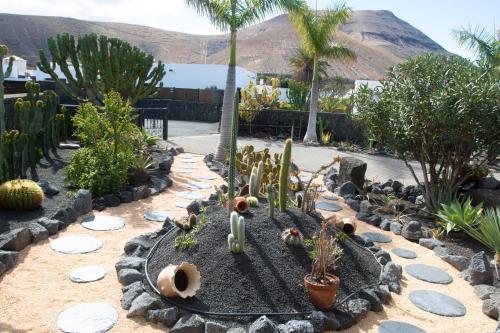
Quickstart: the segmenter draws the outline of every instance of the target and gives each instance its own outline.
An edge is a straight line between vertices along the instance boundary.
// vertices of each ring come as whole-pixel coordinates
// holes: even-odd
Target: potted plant
[[[333,236],[327,237],[327,223],[323,221],[320,233],[315,235],[312,240],[313,246],[312,256],[313,256],[312,272],[304,277],[304,283],[312,303],[318,308],[323,309],[331,308],[336,298],[336,293],[340,283],[340,279],[336,276],[328,273],[329,269],[333,268],[342,255],[342,249],[335,245]]]

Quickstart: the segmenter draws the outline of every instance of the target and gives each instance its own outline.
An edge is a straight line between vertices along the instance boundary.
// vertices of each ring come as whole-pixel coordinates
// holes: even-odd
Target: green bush
[[[424,187],[424,196],[428,209],[433,212],[439,210],[439,204],[451,198],[461,184],[467,179],[468,175],[462,173],[462,168],[474,160],[478,160],[480,165],[492,157],[499,148],[500,134],[500,81],[492,75],[483,71],[466,59],[432,54],[424,54],[394,67],[388,72],[386,80],[379,89],[361,88],[354,97],[354,102],[359,111],[354,118],[362,123],[367,137],[376,140],[378,144],[394,152],[398,158],[402,159],[411,171],[417,183]],[[423,170],[419,176],[409,162],[416,159]]]
[[[441,208],[436,215],[444,222],[445,229],[448,234],[451,231],[455,231],[459,230],[460,226],[466,225],[475,226],[477,222],[481,216],[482,210],[482,204],[474,207],[471,203],[470,198],[462,202],[456,199],[447,204],[441,203]]]
[[[289,89],[287,93],[287,97],[290,102],[292,109],[296,110],[305,111],[309,111],[310,88],[308,85],[299,81],[289,80],[288,83],[288,87]]]

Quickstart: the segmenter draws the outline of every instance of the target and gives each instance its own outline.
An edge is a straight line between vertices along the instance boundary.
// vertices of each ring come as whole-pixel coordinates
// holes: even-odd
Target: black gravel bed
[[[277,213],[273,221],[266,214],[267,203],[261,201],[260,208],[252,208],[251,212],[244,215],[246,224],[246,251],[242,254],[233,254],[228,250],[227,237],[230,232],[229,219],[225,210],[219,206],[209,207],[206,212],[208,219],[202,232],[197,236],[198,244],[194,247],[185,251],[175,250],[174,239],[184,231],[174,231],[162,239],[150,257],[147,269],[154,284],[160,271],[169,264],[177,264],[185,260],[196,264],[201,274],[201,288],[195,297],[184,300],[174,299],[181,305],[204,311],[228,313],[276,313],[309,312],[315,310],[309,300],[303,281],[304,276],[310,272],[311,264],[306,247],[288,247],[281,239],[280,234],[285,228],[296,227],[304,234],[305,238],[311,238],[321,225],[321,218],[317,215],[305,215],[297,209],[290,208],[284,213]],[[334,274],[340,277],[341,283],[337,296],[338,301],[364,287],[378,282],[381,270],[380,266],[369,250],[350,241],[341,244],[344,254]]]
[[[495,253],[488,248],[471,237],[464,232],[452,232],[449,234],[444,236],[440,241],[443,242],[445,247],[449,250],[450,254],[463,256],[470,260],[473,255],[481,251],[485,252],[487,256],[493,258]]]

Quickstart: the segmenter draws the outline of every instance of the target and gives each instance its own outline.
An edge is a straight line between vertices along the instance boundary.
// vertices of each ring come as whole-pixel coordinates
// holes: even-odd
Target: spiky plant
[[[10,210],[26,211],[35,209],[41,206],[44,199],[44,193],[40,186],[36,182],[25,179],[19,179],[6,182],[0,186],[0,207]]]

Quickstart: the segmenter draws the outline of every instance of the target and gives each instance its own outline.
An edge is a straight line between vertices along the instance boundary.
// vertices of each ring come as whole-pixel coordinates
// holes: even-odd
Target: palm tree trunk
[[[317,111],[318,113],[317,107],[319,95],[318,62],[317,54],[314,58],[313,77],[311,89],[310,106],[309,116],[308,123],[307,131],[303,140],[306,143],[317,143],[316,125],[317,123]]]
[[[232,120],[234,104],[234,97],[236,89],[236,40],[237,36],[236,29],[231,29],[231,37],[230,59],[228,67],[227,77],[222,109],[220,132],[220,138],[219,143],[215,157],[216,161],[224,161],[229,149],[231,134]]]

